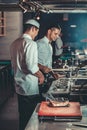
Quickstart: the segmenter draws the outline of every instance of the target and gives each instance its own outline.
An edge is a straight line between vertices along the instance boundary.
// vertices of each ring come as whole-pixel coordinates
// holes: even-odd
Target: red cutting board
[[[38,113],[39,116],[52,116],[67,117],[82,117],[82,114],[80,108],[80,103],[78,102],[69,102],[69,106],[67,107],[51,107],[47,104],[49,104],[49,102],[44,102],[46,101],[42,102],[41,101],[40,107]]]

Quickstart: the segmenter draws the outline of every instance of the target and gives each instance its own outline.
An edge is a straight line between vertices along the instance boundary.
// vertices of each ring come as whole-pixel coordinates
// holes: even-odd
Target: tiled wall
[[[11,11],[13,12],[9,11],[4,13],[7,15],[6,16],[6,36],[0,37],[0,60],[9,60],[10,58],[10,46],[12,42],[22,34],[23,26],[23,15],[21,11]]]

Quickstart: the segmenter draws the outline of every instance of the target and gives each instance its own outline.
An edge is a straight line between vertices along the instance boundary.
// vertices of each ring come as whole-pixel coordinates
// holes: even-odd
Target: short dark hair
[[[26,32],[24,31],[29,30],[33,27],[36,27],[34,28],[39,29],[35,26],[30,24],[24,24],[23,32]]]
[[[48,33],[46,32],[50,29],[53,30],[57,28],[57,29],[61,30],[61,29],[60,25],[51,25],[47,27],[45,33],[46,34]]]
[[[51,25],[49,26],[48,26],[47,30],[54,28],[56,28],[60,30],[61,30],[61,29],[60,25]]]

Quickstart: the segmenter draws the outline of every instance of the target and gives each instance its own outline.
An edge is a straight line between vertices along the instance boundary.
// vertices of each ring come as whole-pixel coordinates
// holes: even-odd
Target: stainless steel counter
[[[67,122],[63,122],[57,121],[58,122],[52,121],[39,121],[38,116],[37,109],[38,111],[38,105],[35,110],[36,111],[34,111],[32,116],[25,129],[26,130],[86,130],[87,128],[87,126],[85,128],[84,126],[83,128],[83,124],[86,124],[87,125],[87,109],[87,105],[83,106],[81,106],[82,116],[82,117],[81,121],[77,122],[69,122],[71,121]],[[82,126],[76,126],[76,124],[78,125],[78,124],[82,125]]]
[[[39,121],[37,110],[38,111],[38,107],[40,106],[38,104],[34,112],[26,127],[25,130],[86,130],[87,129],[87,126],[85,128],[84,124],[87,125],[87,104],[86,103],[87,102],[87,99],[85,103],[86,105],[81,105],[81,111],[82,111],[82,119],[80,121],[77,121],[75,120],[75,121],[68,120],[68,121],[61,121],[61,120],[60,121],[58,120],[58,121],[52,121],[50,120],[50,121],[44,121],[42,120],[42,121]],[[72,101],[77,101],[78,99],[76,100],[76,93],[79,98],[79,94],[81,96],[81,93],[78,92],[80,90],[77,91],[78,83],[76,82],[77,84],[71,84],[71,92],[70,92],[70,97],[73,92],[73,97],[75,97],[75,100],[73,100],[74,98],[72,98]],[[83,75],[81,75],[81,79],[80,79],[80,76],[79,77],[74,77],[72,76],[72,79],[74,79],[75,78],[76,81],[76,78],[79,79],[77,80],[78,81],[78,80],[83,80],[80,82],[87,80],[87,75],[86,75],[86,78],[83,77]],[[58,70],[54,70],[59,72]],[[78,84],[81,85],[81,83]],[[79,126],[79,125],[82,125],[82,126]],[[64,71],[66,71],[65,69]],[[85,86],[87,86],[86,84]],[[76,91],[74,92],[74,90]],[[62,70],[59,70],[62,71]],[[75,87],[73,88],[73,87]],[[74,89],[74,88],[76,88]],[[78,124],[76,125],[76,124]],[[71,80],[70,80],[71,81]],[[54,85],[53,86],[54,86]],[[85,90],[86,91],[86,90]],[[83,94],[83,93],[82,93]],[[84,98],[83,98],[84,99]],[[78,126],[77,126],[78,125]]]

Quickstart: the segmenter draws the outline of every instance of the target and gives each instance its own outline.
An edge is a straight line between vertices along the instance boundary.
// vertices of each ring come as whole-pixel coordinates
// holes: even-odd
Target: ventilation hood
[[[70,12],[69,11],[73,12],[78,11],[78,12],[82,11],[83,12],[87,12],[87,0],[36,0],[38,1],[34,0],[7,0],[9,1],[5,0],[1,0],[0,3],[0,10],[21,10],[19,4],[27,3],[26,4],[27,6],[28,4],[30,8],[30,4],[32,6],[33,3],[35,6],[35,2],[37,3],[35,9],[36,7],[40,9],[42,8],[43,10],[43,8],[49,10],[50,10],[51,14],[53,12],[68,12],[66,11]],[[39,4],[39,8],[38,6]]]

